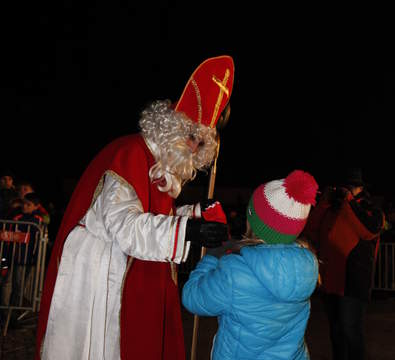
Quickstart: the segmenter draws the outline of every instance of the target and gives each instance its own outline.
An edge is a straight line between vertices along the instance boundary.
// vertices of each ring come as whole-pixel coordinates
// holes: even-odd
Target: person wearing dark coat
[[[314,244],[320,260],[320,273],[322,280],[321,290],[330,327],[330,335],[332,347],[332,359],[337,360],[365,359],[366,354],[366,346],[364,334],[364,320],[371,293],[373,272],[379,243],[379,236],[384,224],[384,216],[382,211],[373,204],[369,195],[366,190],[366,185],[362,178],[361,169],[350,168],[347,173],[346,177],[339,187],[327,187],[316,207],[312,212],[303,234]]]
[[[8,169],[5,169],[0,172],[0,219],[6,219],[10,209],[10,205],[14,199],[18,198],[18,194],[15,188],[14,182],[15,176],[12,171]]]

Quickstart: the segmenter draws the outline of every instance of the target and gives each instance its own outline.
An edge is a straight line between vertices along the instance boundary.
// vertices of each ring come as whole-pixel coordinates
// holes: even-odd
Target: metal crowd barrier
[[[378,251],[373,286],[373,290],[395,291],[395,243],[380,243],[379,249]]]
[[[0,310],[6,318],[5,324],[3,326],[3,335],[6,336],[11,317],[13,311],[17,311],[21,313],[17,320],[19,321],[30,312],[38,312],[39,310],[44,280],[46,252],[48,241],[48,230],[46,225],[41,225],[31,222],[4,220],[0,220],[0,257],[1,261],[0,288]]]

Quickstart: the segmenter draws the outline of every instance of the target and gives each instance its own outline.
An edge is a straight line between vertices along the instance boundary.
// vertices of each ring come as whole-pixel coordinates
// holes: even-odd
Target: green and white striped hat
[[[292,243],[299,236],[305,225],[310,211],[311,205],[315,205],[315,199],[318,188],[318,186],[313,176],[308,173],[301,170],[294,170],[284,179],[274,180],[261,185],[255,190],[249,202],[247,209],[247,219],[255,235],[269,244]]]

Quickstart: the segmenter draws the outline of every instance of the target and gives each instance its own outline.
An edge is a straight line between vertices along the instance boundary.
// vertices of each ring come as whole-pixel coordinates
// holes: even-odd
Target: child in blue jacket
[[[251,246],[242,246],[239,252],[218,258],[210,255],[204,256],[182,289],[182,304],[191,312],[200,316],[217,316],[219,323],[218,330],[213,343],[211,359],[218,360],[242,359],[287,360],[309,359],[308,349],[304,341],[304,336],[310,313],[310,297],[316,286],[318,279],[318,263],[315,255],[297,240],[305,224],[312,204],[314,204],[318,185],[311,175],[300,170],[295,170],[284,179],[271,181],[261,185],[254,191],[247,208],[247,231],[242,244]]]

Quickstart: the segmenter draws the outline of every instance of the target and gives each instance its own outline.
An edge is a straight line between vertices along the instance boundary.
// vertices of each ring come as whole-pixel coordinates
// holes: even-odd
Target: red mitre
[[[201,63],[191,76],[181,96],[176,105],[175,110],[180,112],[184,112],[192,121],[214,128],[222,112],[226,106],[230,98],[232,90],[234,77],[234,63],[232,57],[225,55],[211,58],[210,58]]]

